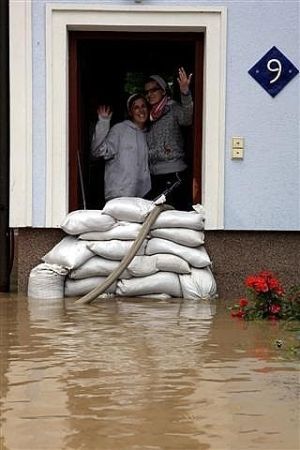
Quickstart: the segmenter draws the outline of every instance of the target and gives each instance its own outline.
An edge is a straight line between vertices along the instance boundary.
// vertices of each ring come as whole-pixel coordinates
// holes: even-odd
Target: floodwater
[[[95,302],[91,305],[76,305],[72,299],[50,301],[0,294],[1,348],[1,423],[0,450],[228,450],[296,450],[300,449],[299,428],[299,336],[296,329],[299,324],[245,322],[231,318],[226,304],[220,300],[214,303],[175,300],[169,301],[137,299],[109,299]]]

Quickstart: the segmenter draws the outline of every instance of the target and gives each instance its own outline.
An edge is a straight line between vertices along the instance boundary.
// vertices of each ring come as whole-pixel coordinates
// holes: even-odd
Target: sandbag
[[[113,227],[116,222],[111,216],[105,214],[100,210],[77,210],[69,213],[62,222],[61,227],[67,234],[72,235],[78,235],[82,233],[93,231],[106,231]]]
[[[188,263],[184,259],[179,256],[171,254],[167,254],[161,253],[163,254],[158,254],[154,255],[156,258],[156,266],[159,271],[168,272],[172,272],[180,274],[186,273],[190,273],[191,269]]]
[[[104,231],[93,231],[81,234],[78,239],[93,241],[99,240],[100,241],[104,240],[104,241],[116,239],[119,240],[135,240],[143,224],[136,223],[132,223],[123,221],[119,221],[110,230]]]
[[[185,246],[192,247],[198,247],[204,243],[204,233],[201,231],[191,229],[181,228],[159,228],[150,231],[151,237],[155,237],[170,240],[174,242]]]
[[[182,297],[182,293],[178,275],[173,273],[167,272],[158,272],[158,273],[151,275],[145,277],[133,278],[126,280],[120,280],[117,282],[116,295],[125,296],[141,296],[149,294],[167,294],[172,296],[178,298]]]
[[[107,277],[114,270],[118,267],[120,263],[119,261],[111,260],[98,256],[94,256],[87,261],[81,266],[76,269],[71,270],[69,274],[69,278],[74,279],[82,279],[96,276],[100,276]],[[131,278],[130,273],[126,270],[121,274],[120,278]]]
[[[188,247],[163,239],[157,238],[151,238],[148,242],[145,252],[146,255],[151,255],[161,253],[168,253],[172,254],[177,255],[187,261],[191,266],[200,268],[205,267],[211,264],[211,261],[203,245],[196,248]]]
[[[91,278],[79,279],[77,280],[66,278],[65,283],[65,296],[70,297],[74,297],[84,295],[88,293],[106,280],[106,277],[89,277]],[[114,293],[116,288],[116,281],[108,289],[105,293]]]
[[[110,240],[112,241],[85,241],[88,248],[95,254],[111,260],[116,260],[120,261],[125,255],[127,255],[130,249],[134,242],[133,241]],[[145,252],[145,248],[148,242],[144,241],[141,246],[136,255],[143,255]]]
[[[86,242],[78,240],[78,239],[72,236],[66,236],[57,244],[45,255],[41,258],[45,263],[52,264],[56,264],[64,267],[70,270],[79,267],[89,259],[95,255],[91,250],[87,248]]]
[[[190,267],[188,263],[184,260],[176,255],[168,254],[157,254],[151,255],[135,256],[131,263],[128,265],[127,269],[130,274],[135,277],[146,276],[156,273],[160,271],[164,272],[185,273],[190,273]]]
[[[58,265],[54,264],[42,263],[32,269],[29,276],[28,285],[28,297],[39,299],[64,299],[64,290],[65,278],[68,274],[68,270]]]
[[[189,299],[196,299],[194,300],[203,299],[210,299],[215,297],[217,292],[215,279],[210,268],[206,267],[207,268],[200,269],[192,268],[191,274],[179,275],[182,291],[183,297]]]
[[[152,201],[136,197],[120,197],[108,201],[105,205],[103,209],[104,213],[109,215],[116,219],[123,221],[134,222],[142,223],[155,206],[154,202]]]
[[[198,206],[197,211],[183,211],[173,210],[163,211],[158,217],[152,226],[152,229],[163,228],[184,228],[196,230],[203,230],[205,223],[204,208],[200,205],[196,205]],[[193,208],[197,208],[194,205]]]

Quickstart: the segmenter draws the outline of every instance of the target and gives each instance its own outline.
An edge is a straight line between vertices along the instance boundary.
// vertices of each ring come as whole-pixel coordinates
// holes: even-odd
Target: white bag
[[[133,278],[126,280],[119,280],[117,284],[116,295],[125,296],[141,296],[149,294],[167,294],[173,297],[180,298],[182,294],[181,288],[178,275],[173,273],[167,272],[158,272],[158,273],[151,275],[145,277]]]
[[[88,278],[76,280],[66,278],[65,285],[65,296],[70,297],[74,297],[88,294],[91,291],[96,287],[101,284],[106,280],[106,277],[92,277]],[[104,292],[109,293],[114,293],[116,288],[116,281]]]
[[[184,298],[197,300],[200,299],[210,299],[215,297],[217,292],[216,283],[213,275],[210,268],[208,267],[202,269],[198,269],[192,268],[191,274],[185,275],[179,275],[183,296]]]
[[[187,211],[169,210],[161,212],[151,228],[153,229],[162,228],[185,228],[197,230],[204,230],[204,221],[205,223],[204,211],[202,207],[197,209],[200,212],[192,211]]]
[[[117,224],[107,231],[93,231],[81,234],[78,239],[93,241],[100,240],[106,240],[104,241],[116,239],[121,240],[135,240],[142,226],[141,224],[121,221],[116,223]]]
[[[84,241],[81,241],[72,236],[66,236],[57,244],[45,255],[41,258],[45,263],[52,264],[56,264],[64,267],[68,269],[72,269],[76,268],[80,266],[89,259],[94,256],[94,253],[89,249]]]
[[[125,221],[134,222],[144,222],[146,218],[155,206],[154,202],[152,201],[136,197],[120,197],[108,201],[104,207],[103,210],[104,213],[109,215],[116,219]]]
[[[161,253],[163,254],[157,254],[152,256],[156,256],[156,266],[159,271],[172,272],[180,274],[189,273],[191,272],[191,269],[189,265],[186,260],[185,260],[179,256],[172,254],[167,254]]]
[[[111,274],[112,271],[116,269],[119,265],[121,261],[116,261],[103,258],[99,256],[94,256],[86,262],[81,266],[76,269],[71,270],[69,274],[69,278],[74,279],[82,279],[97,276],[102,276],[106,277]],[[121,274],[119,278],[131,278],[130,273],[126,270]]]
[[[143,255],[141,256],[135,256],[128,266],[127,270],[132,276],[137,277],[141,277],[151,275],[158,272],[159,269],[157,268],[156,263],[156,256],[158,255],[148,256]]]
[[[128,254],[134,242],[132,241],[110,240],[112,241],[86,241],[88,247],[93,253],[108,259],[115,260],[122,260],[123,257]],[[147,243],[145,240],[141,245],[140,249],[138,250],[137,255],[143,255],[145,252],[145,248]]]
[[[151,255],[161,253],[168,253],[180,256],[182,258],[188,262],[191,266],[200,268],[205,267],[211,264],[211,261],[203,245],[196,248],[188,247],[163,239],[157,238],[153,238],[148,241],[145,253],[147,255]]]
[[[170,240],[179,244],[190,247],[198,247],[204,243],[204,233],[201,231],[191,229],[181,228],[158,228],[150,232],[151,237],[155,237]]]
[[[61,224],[61,228],[68,234],[73,235],[79,235],[79,234],[91,231],[106,231],[113,227],[116,221],[110,216],[105,214],[100,210],[77,210],[69,213]]]
[[[171,254],[155,254],[157,255],[145,256],[135,256],[130,264],[128,265],[127,270],[132,276],[136,277],[147,276],[156,273],[160,271],[164,272],[185,273],[190,273],[190,269],[189,265],[186,261],[179,257]]]
[[[69,271],[59,265],[42,263],[32,269],[29,276],[28,285],[28,297],[39,299],[64,299],[64,290],[65,278]]]

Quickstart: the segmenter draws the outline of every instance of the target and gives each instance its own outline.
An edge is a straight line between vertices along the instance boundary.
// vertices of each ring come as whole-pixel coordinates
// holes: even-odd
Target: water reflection
[[[104,450],[169,449],[173,450],[232,449],[295,450],[299,447],[298,424],[299,415],[297,391],[298,377],[296,357],[291,357],[285,350],[294,335],[276,326],[233,321],[222,304],[182,301],[120,300],[116,299],[99,302],[89,306],[75,305],[72,299],[50,301],[3,296],[0,303],[2,360],[1,373],[1,386],[3,429],[2,450],[37,449],[62,450],[69,449]],[[284,343],[283,349],[279,349],[273,344],[279,337]]]

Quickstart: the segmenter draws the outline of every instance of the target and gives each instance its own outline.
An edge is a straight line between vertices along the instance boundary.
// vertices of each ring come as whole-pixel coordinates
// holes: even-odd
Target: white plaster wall
[[[275,98],[270,97],[248,74],[248,70],[275,44],[299,69],[300,63],[299,14],[299,1],[228,1],[220,2],[156,0],[143,0],[144,5],[173,5],[228,6],[226,118],[225,176],[225,230],[300,230],[300,151],[299,147],[300,135],[299,131],[300,115],[300,76],[295,77]],[[45,71],[45,3],[52,3],[48,0],[32,1],[33,107],[33,208],[32,226],[39,227],[45,225],[45,210],[46,118]],[[243,161],[230,160],[230,140],[232,136],[243,136],[245,140],[245,156]],[[133,0],[109,1],[94,1],[88,3],[109,4],[136,5]],[[83,0],[57,1],[53,3],[81,3]]]

